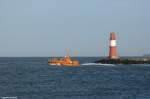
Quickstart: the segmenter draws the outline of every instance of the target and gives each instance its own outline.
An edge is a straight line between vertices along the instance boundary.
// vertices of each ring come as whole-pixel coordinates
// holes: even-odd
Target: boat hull
[[[80,63],[77,61],[73,61],[70,63],[69,63],[62,61],[48,61],[48,64],[51,65],[66,66],[80,66]]]

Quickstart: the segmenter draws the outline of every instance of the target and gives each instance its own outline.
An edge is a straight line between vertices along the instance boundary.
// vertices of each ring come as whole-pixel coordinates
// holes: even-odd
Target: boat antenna
[[[78,51],[75,51],[74,54],[76,56],[78,56]]]
[[[70,51],[68,47],[66,51],[67,51],[67,57],[71,56],[70,55],[69,53]]]

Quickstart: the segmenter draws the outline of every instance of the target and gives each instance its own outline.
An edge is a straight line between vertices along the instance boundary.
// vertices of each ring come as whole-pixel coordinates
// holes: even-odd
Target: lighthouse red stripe
[[[110,36],[110,40],[116,40],[116,38],[115,33],[111,33]]]

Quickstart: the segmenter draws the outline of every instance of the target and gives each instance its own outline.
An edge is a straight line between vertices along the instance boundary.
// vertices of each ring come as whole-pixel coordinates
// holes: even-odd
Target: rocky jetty
[[[150,64],[150,57],[130,57],[128,58],[120,58],[116,59],[104,58],[95,62],[96,63],[109,64]]]

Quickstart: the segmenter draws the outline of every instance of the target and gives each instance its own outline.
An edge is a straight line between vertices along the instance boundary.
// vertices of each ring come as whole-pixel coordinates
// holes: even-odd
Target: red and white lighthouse
[[[116,44],[116,36],[114,32],[111,32],[110,35],[110,39],[109,52],[109,58],[112,59],[117,59],[119,57],[117,57]]]

